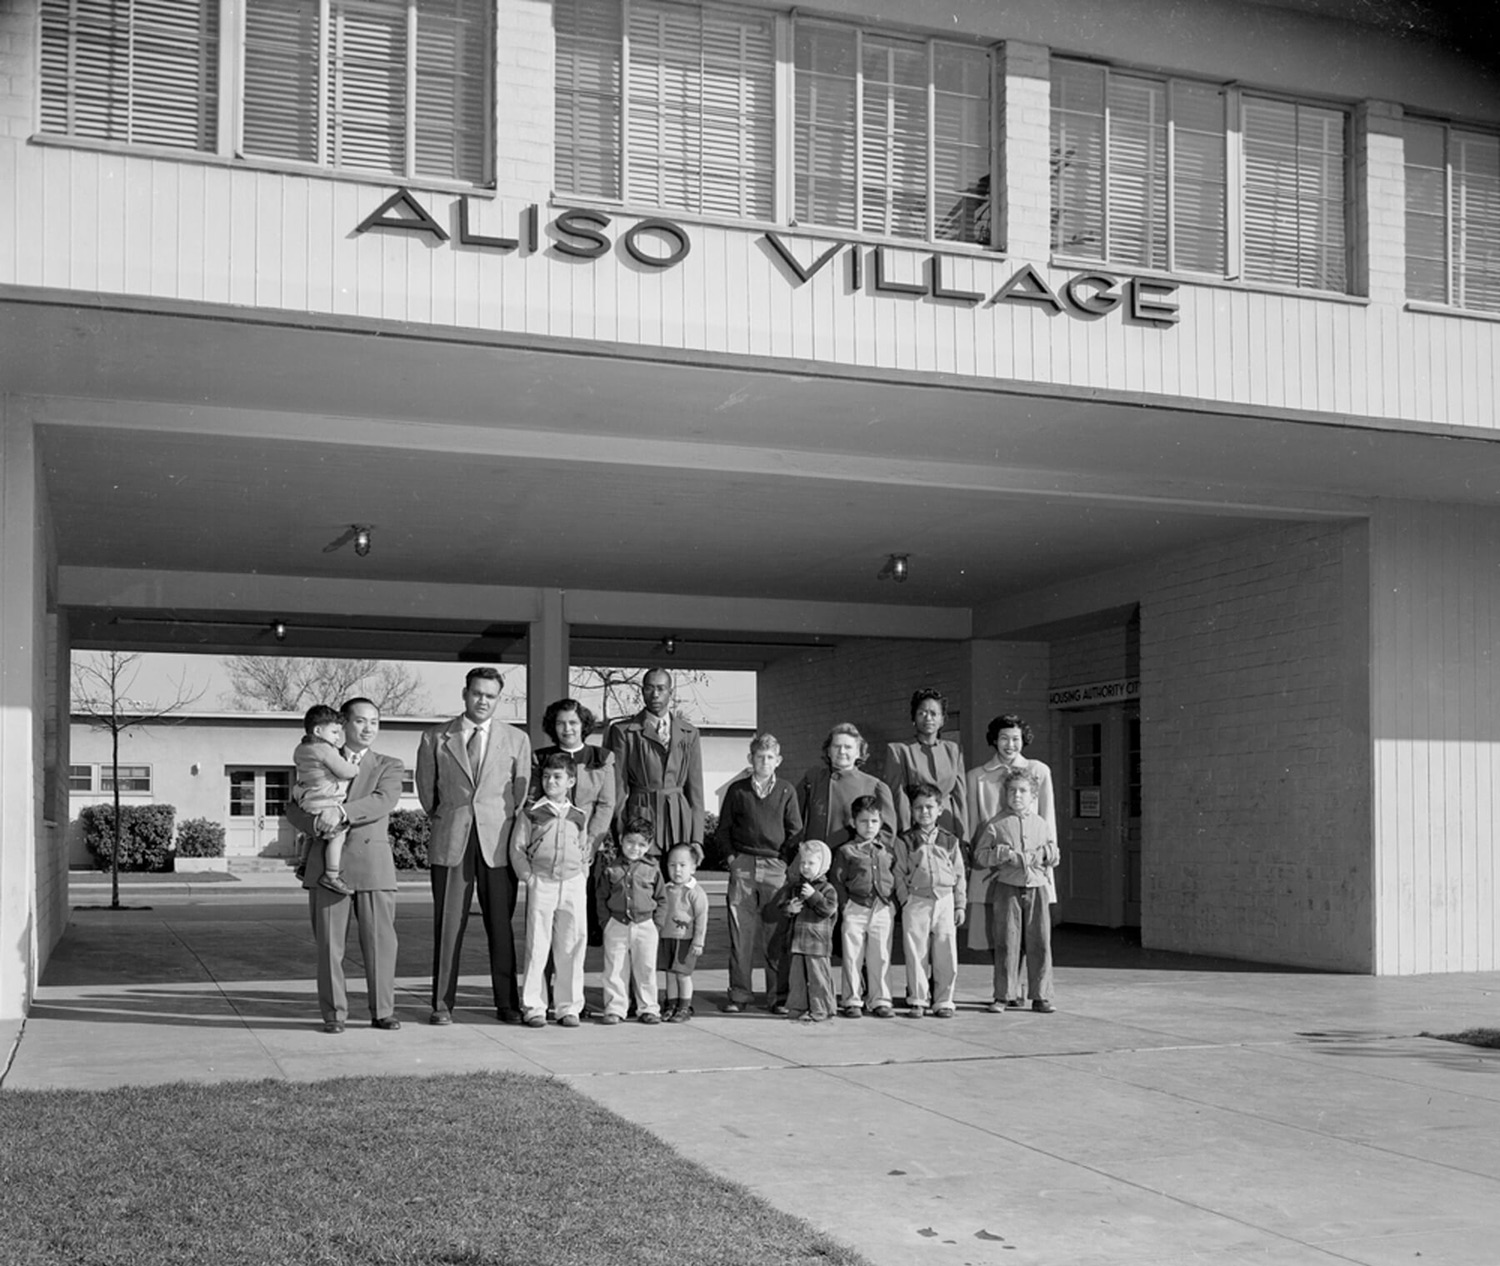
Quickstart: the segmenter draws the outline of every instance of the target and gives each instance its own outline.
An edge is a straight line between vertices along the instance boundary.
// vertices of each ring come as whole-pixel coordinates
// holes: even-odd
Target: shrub
[[[716,844],[715,838],[719,815],[707,810],[704,816],[704,858],[701,869],[715,871],[721,871],[727,869],[727,859],[724,853]]]
[[[428,865],[428,846],[430,823],[426,813],[418,809],[396,809],[389,815],[388,832],[396,867],[407,870],[426,869]]]
[[[208,818],[197,818],[184,821],[178,826],[176,844],[176,856],[195,858],[215,858],[225,856],[225,826]]]
[[[170,868],[175,807],[167,804],[121,805],[118,867],[122,871],[164,871]],[[113,804],[99,804],[86,807],[79,812],[86,842],[102,870],[110,870],[114,819]]]

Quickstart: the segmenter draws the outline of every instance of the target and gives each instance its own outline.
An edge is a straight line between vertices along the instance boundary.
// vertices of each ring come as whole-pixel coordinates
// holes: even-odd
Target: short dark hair
[[[925,687],[915,691],[911,697],[910,708],[910,714],[913,721],[920,705],[925,702],[932,701],[937,703],[945,717],[948,710],[946,700],[943,694],[935,688]]]
[[[323,704],[317,704],[308,709],[304,717],[305,733],[312,734],[316,727],[333,723],[342,724],[341,714],[329,705]]]
[[[703,849],[697,843],[684,841],[673,845],[667,851],[667,859],[669,860],[673,852],[680,850],[687,850],[692,860],[695,868],[701,865],[703,860]]]
[[[986,744],[994,748],[1001,730],[1015,728],[1021,731],[1023,748],[1033,742],[1033,730],[1017,714],[1003,714],[992,719],[987,727],[986,734]]]
[[[576,778],[576,765],[574,759],[570,754],[560,751],[550,753],[541,760],[538,772],[539,777],[548,771],[558,769],[565,771],[571,777]]]
[[[554,744],[559,741],[556,729],[556,722],[559,715],[568,711],[574,711],[579,719],[584,737],[591,733],[597,721],[591,710],[577,700],[570,698],[563,698],[550,703],[545,710],[541,727]]]
[[[879,796],[867,794],[855,798],[849,805],[849,818],[851,822],[860,815],[867,812],[874,812],[879,815],[883,814]]]
[[[484,665],[474,667],[467,672],[465,678],[465,691],[467,692],[474,680],[481,679],[494,681],[499,688],[503,688],[503,677],[497,669],[491,666]]]
[[[371,698],[361,696],[348,699],[341,705],[339,712],[343,719],[347,720],[350,716],[353,708],[362,705],[367,705],[374,709],[378,716],[380,712],[380,708]]]
[[[639,835],[649,843],[654,841],[654,821],[648,816],[637,815],[627,819],[621,831],[621,840],[630,835]]]
[[[909,802],[914,805],[918,799],[926,797],[933,798],[940,806],[944,798],[940,789],[931,783],[923,782],[909,784],[905,789],[905,793]]]

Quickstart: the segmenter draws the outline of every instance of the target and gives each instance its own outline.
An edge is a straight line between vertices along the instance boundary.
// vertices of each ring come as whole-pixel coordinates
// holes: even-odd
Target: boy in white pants
[[[627,1015],[630,985],[634,985],[640,1023],[650,1025],[661,1023],[656,978],[659,933],[655,919],[666,895],[661,870],[655,859],[648,858],[654,829],[650,819],[633,818],[626,822],[620,845],[621,858],[609,862],[601,870],[596,889],[596,908],[604,939],[603,983],[605,1008],[598,1021],[604,1025],[618,1025]]]
[[[586,881],[590,860],[586,814],[570,802],[569,794],[576,781],[573,759],[563,751],[546,756],[538,775],[543,795],[518,816],[510,844],[511,865],[527,892],[526,931],[521,1001],[525,1025],[532,1028],[545,1026],[547,1006],[546,966],[550,951],[555,963],[554,1001],[560,1026],[578,1028],[583,998],[584,958],[586,947]]]
[[[867,1001],[872,1014],[883,1019],[894,1015],[888,981],[894,925],[894,860],[878,797],[867,795],[856,798],[849,806],[855,837],[839,846],[829,876],[841,900],[842,981],[840,1014],[847,1018],[861,1018]]]
[[[909,1017],[922,1018],[930,1007],[935,1018],[952,1018],[958,961],[956,929],[963,924],[966,906],[965,868],[959,838],[936,825],[942,806],[942,793],[934,786],[922,784],[907,789],[914,826],[897,838],[894,877],[896,896],[901,905],[907,976]],[[934,994],[929,1000],[929,971],[933,979]]]

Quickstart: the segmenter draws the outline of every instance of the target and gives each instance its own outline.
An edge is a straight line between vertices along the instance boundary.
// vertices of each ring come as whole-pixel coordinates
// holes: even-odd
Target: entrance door
[[[1062,856],[1057,875],[1062,920],[1111,927],[1140,925],[1140,715],[1136,707],[1111,707],[1062,713],[1062,753],[1059,782],[1061,794],[1057,807]]]
[[[289,857],[295,855],[296,833],[283,816],[290,795],[292,771],[283,767],[231,767],[226,770],[229,786],[228,818],[226,828],[226,855],[232,857]]]

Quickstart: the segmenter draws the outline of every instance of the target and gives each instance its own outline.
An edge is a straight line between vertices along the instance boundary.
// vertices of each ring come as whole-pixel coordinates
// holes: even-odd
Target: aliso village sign
[[[892,247],[835,240],[804,264],[781,235],[767,230],[760,236],[785,277],[799,287],[828,267],[839,253],[846,253],[850,289],[885,295],[901,295],[969,305],[1008,302],[1034,305],[1050,312],[1089,319],[1104,316],[1121,307],[1127,319],[1158,325],[1174,325],[1179,319],[1174,283],[1137,278],[1123,280],[1108,273],[1088,271],[1072,275],[1055,291],[1032,265],[1024,262],[991,294],[951,287],[944,278],[944,260],[958,257],[929,252],[920,281],[900,281],[892,276]],[[635,221],[618,236],[619,246],[639,267],[658,270],[671,269],[689,255],[692,243],[687,229],[671,220],[653,217]],[[595,209],[564,209],[550,223],[552,249],[561,256],[581,260],[599,259],[611,250],[609,214]],[[357,225],[355,234],[383,230],[428,235],[440,243],[450,241],[450,234],[412,193],[400,189]],[[519,249],[523,241],[532,254],[542,249],[539,207],[533,203],[522,211],[520,237],[506,237],[475,232],[471,222],[470,198],[460,197],[457,204],[457,246],[504,251]]]

